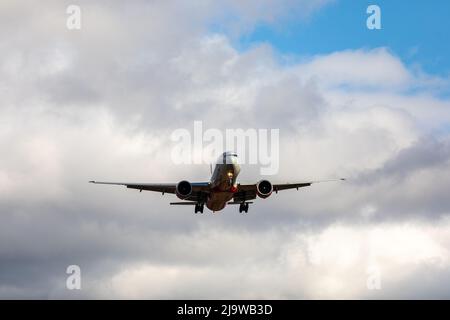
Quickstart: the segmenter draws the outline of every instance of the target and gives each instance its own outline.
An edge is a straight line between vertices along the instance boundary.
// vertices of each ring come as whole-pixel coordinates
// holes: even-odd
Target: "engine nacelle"
[[[190,196],[192,192],[192,186],[190,182],[183,180],[178,183],[175,191],[178,198],[183,200]]]
[[[261,181],[257,183],[256,188],[257,194],[259,197],[264,199],[268,197],[272,194],[273,190],[273,185],[267,180],[261,180]]]

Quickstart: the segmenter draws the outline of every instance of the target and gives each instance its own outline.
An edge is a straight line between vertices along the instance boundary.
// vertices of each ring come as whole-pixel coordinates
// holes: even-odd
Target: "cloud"
[[[448,221],[444,220],[439,228],[425,224],[384,224],[376,226],[331,225],[318,232],[306,232],[299,229],[293,230],[281,237],[265,232],[258,236],[227,230],[209,229],[181,244],[175,236],[175,247],[189,248],[191,260],[183,259],[183,263],[162,264],[143,261],[128,265],[89,289],[101,297],[132,298],[204,298],[213,299],[241,297],[250,299],[279,298],[363,298],[398,297],[418,298],[424,296],[421,290],[410,291],[419,282],[426,286],[434,283],[449,266],[448,240]],[[368,279],[373,269],[378,272],[380,286],[377,290],[367,286]],[[428,298],[445,297],[448,293],[444,290],[431,293]],[[426,271],[430,275],[426,278],[414,279]],[[222,254],[213,260],[214,253],[209,250]]]
[[[294,19],[300,19],[304,20],[309,18],[312,14],[335,1],[333,0],[287,0],[277,1],[273,0],[251,1],[239,1],[233,0],[231,1],[214,1],[215,8],[219,14],[214,17],[212,25],[225,32],[233,38],[253,31],[256,26],[267,25],[278,27],[284,22]]]
[[[371,88],[396,89],[404,88],[410,85],[414,80],[413,76],[409,70],[404,66],[400,59],[392,54],[385,47],[372,50],[350,50],[337,52],[330,54],[315,57],[308,63],[299,67],[298,70],[299,74],[306,77],[315,77],[320,84],[333,87],[339,86]]]
[[[15,1],[3,1],[0,34],[5,41],[0,47],[0,148],[2,156],[0,162],[0,297],[128,298],[349,298],[448,297],[448,227],[448,146],[449,100],[436,94],[435,83],[424,85],[424,75],[410,69],[387,48],[351,50],[311,57],[292,65],[280,65],[280,53],[265,43],[242,52],[233,48],[232,32],[226,28],[227,13],[239,18],[235,29],[242,32],[259,23],[279,24],[293,10],[294,2],[262,2],[200,3],[193,6],[180,2],[137,2],[125,7],[119,0],[108,6],[82,2],[83,22],[81,31],[65,30],[65,4],[55,1],[45,5],[45,12]],[[205,128],[280,128],[280,174],[268,178],[275,182],[329,178],[347,176],[347,183],[318,184],[298,192],[288,191],[254,203],[246,217],[229,208],[219,214],[194,215],[184,207],[168,207],[170,196],[86,184],[91,179],[168,182],[208,180],[208,165],[176,166],[170,161],[170,132],[179,127],[191,129],[195,120],[202,120]],[[78,263],[82,268],[83,290],[76,293],[65,289],[66,266]],[[379,266],[382,276],[382,291],[367,291],[368,267]],[[256,166],[245,166],[240,181],[259,180]],[[326,2],[301,2],[297,9],[312,14]],[[211,19],[224,22],[223,33],[210,28]]]

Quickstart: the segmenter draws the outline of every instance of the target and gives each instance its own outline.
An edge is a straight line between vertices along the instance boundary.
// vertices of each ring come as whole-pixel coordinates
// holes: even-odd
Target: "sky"
[[[308,56],[318,54],[329,54],[333,52],[351,49],[387,47],[403,61],[409,67],[417,66],[427,73],[444,76],[448,76],[450,69],[448,58],[450,48],[446,36],[450,26],[447,16],[450,6],[449,2],[436,0],[431,2],[398,0],[394,1],[360,1],[342,0],[332,2],[314,15],[305,20],[292,19],[285,24],[275,27],[262,23],[237,42],[244,48],[262,42],[268,42],[277,50],[285,54]],[[382,29],[375,32],[364,27],[367,19],[366,8],[373,3],[381,7],[382,21]]]
[[[450,150],[449,45],[444,37],[449,29],[447,2],[317,0],[179,1],[48,1],[31,6],[28,1],[3,1],[0,6],[0,298],[97,299],[249,298],[280,299],[385,299],[450,298],[450,275]],[[195,121],[202,121],[204,127],[222,130],[240,128],[280,130],[280,171],[265,179],[276,182],[345,177],[346,183],[319,184],[255,200],[246,216],[231,206],[216,214],[195,215],[190,208],[168,206],[175,196],[88,184],[89,180],[168,182],[209,180],[209,164],[176,165],[171,158],[171,133],[180,128],[191,130]],[[376,4],[380,7],[382,30],[367,30],[367,5]],[[69,290],[66,286],[69,265],[80,266],[82,290]],[[81,29],[67,29],[67,6],[78,5],[81,10]],[[240,181],[255,182],[262,178],[257,165],[243,165]]]

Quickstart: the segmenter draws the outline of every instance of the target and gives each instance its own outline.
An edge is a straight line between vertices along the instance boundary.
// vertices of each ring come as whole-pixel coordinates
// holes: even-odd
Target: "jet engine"
[[[190,182],[183,180],[178,183],[175,191],[178,198],[183,200],[190,196],[192,192],[192,186]]]
[[[268,197],[272,194],[273,190],[273,185],[267,180],[262,180],[257,183],[256,188],[257,194],[259,197],[264,199]]]

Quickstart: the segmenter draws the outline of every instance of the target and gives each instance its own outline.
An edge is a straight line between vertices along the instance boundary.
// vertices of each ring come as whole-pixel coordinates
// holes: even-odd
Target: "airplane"
[[[249,206],[256,197],[266,199],[274,192],[290,189],[298,189],[304,187],[310,186],[315,183],[334,181],[343,181],[346,179],[340,178],[340,179],[291,183],[273,184],[269,181],[264,179],[254,184],[241,184],[237,182],[237,178],[240,172],[240,167],[237,154],[233,152],[224,152],[219,158],[212,173],[212,176],[209,182],[191,182],[184,180],[177,183],[135,183],[113,182],[89,181],[89,183],[109,185],[122,185],[128,188],[133,189],[158,192],[174,194],[184,202],[171,202],[170,205],[195,205],[194,213],[203,213],[205,204],[209,210],[214,212],[221,211],[227,205],[239,205],[239,213],[248,212]]]

